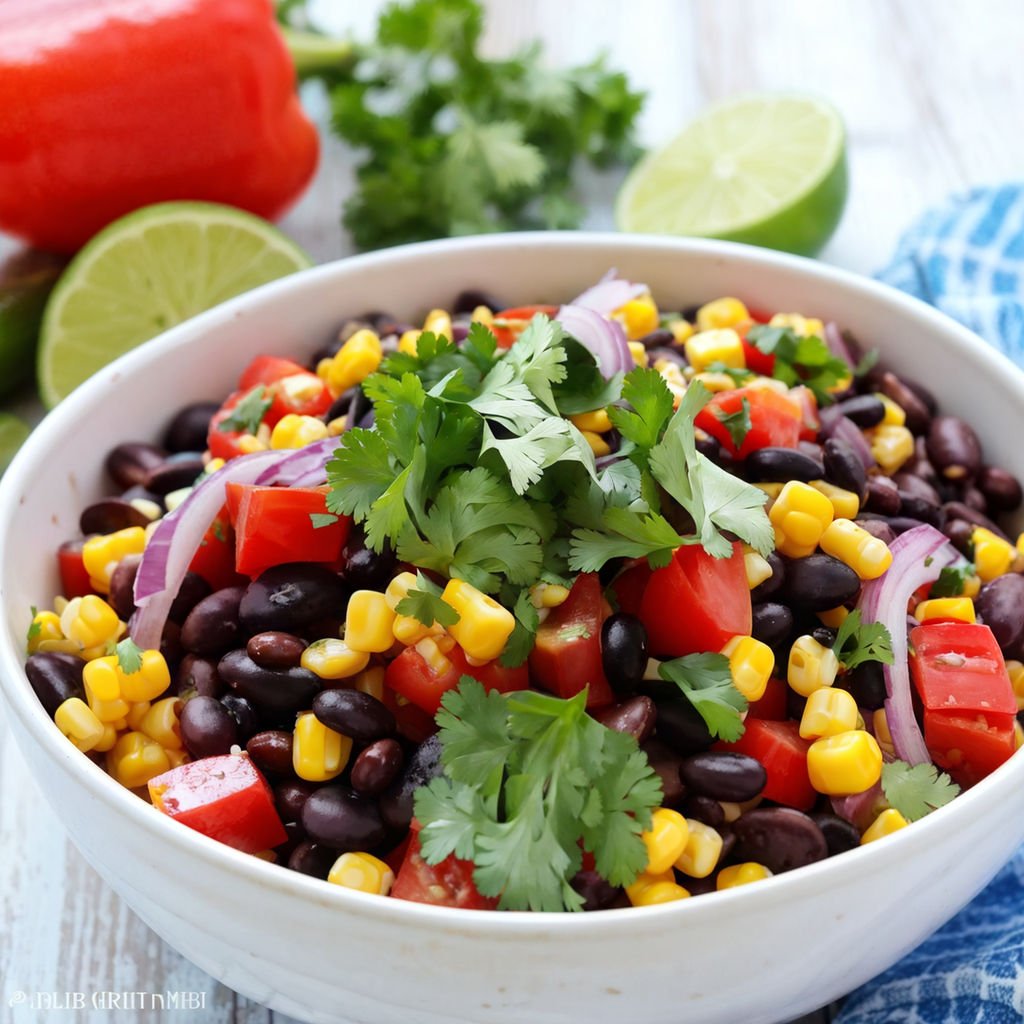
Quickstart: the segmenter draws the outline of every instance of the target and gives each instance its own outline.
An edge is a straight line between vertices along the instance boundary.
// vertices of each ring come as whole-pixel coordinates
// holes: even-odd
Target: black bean
[[[343,619],[347,600],[345,589],[338,575],[325,566],[315,563],[290,563],[269,568],[246,588],[240,602],[239,617],[244,628],[250,634],[268,631],[281,631],[301,634],[304,626],[317,620],[337,616]]]
[[[185,652],[180,639],[181,630],[179,624],[169,620],[165,624],[162,631],[159,649],[172,673],[176,672],[177,667]],[[138,614],[137,610],[129,621],[129,633],[131,633]]]
[[[331,785],[320,788],[307,799],[302,809],[301,822],[307,833],[315,841],[342,852],[368,850],[378,845],[385,837],[387,830],[376,801],[361,795],[345,785]]]
[[[876,538],[883,540],[887,545],[892,543],[895,539],[897,535],[896,533],[885,519],[881,517],[876,518],[871,516],[863,517],[859,515],[855,521],[862,528]]]
[[[144,482],[144,486],[149,490],[160,495],[166,495],[176,490],[191,486],[204,471],[204,463],[201,454],[196,452],[180,452],[169,456],[158,465],[151,469]]]
[[[887,697],[887,691],[882,663],[875,661],[867,661],[860,664],[850,671],[839,676],[834,683],[836,688],[846,690],[852,695],[859,707],[867,711],[873,711],[882,707]]]
[[[661,779],[663,794],[663,804],[668,807],[676,807],[685,795],[685,788],[680,780],[679,769],[682,758],[676,751],[656,737],[651,737],[641,745],[651,766]]]
[[[828,627],[822,626],[817,626],[811,630],[811,637],[824,647],[832,647],[835,643],[837,636],[837,631]]]
[[[338,855],[337,851],[306,840],[297,845],[289,857],[287,864],[288,868],[310,876],[326,880],[331,868],[337,859]]]
[[[773,550],[765,557],[771,569],[771,576],[756,587],[751,591],[751,600],[756,603],[764,601],[779,591],[784,583],[785,573],[785,566],[781,555]]]
[[[834,814],[822,812],[811,815],[811,819],[821,831],[825,839],[829,857],[859,847],[861,838],[859,830],[850,822]]]
[[[814,441],[799,439],[796,450],[800,453],[811,459],[819,466],[823,466],[823,446]]]
[[[648,696],[632,696],[622,703],[611,706],[595,713],[596,719],[611,730],[631,735],[641,743],[650,736],[655,726],[657,711],[654,703]]]
[[[291,854],[300,843],[306,841],[306,836],[301,824],[292,822],[293,823],[283,823],[286,836],[286,840],[272,849],[275,855],[275,863],[286,864]]]
[[[912,391],[925,406],[931,416],[935,416],[938,410],[938,403],[933,393],[926,387],[915,379],[903,375],[901,379],[904,385]]]
[[[824,471],[822,464],[813,458],[791,448],[768,446],[751,452],[747,457],[745,463],[748,479],[757,482],[785,482],[791,480],[806,482],[823,478]]]
[[[778,874],[824,859],[828,854],[827,842],[822,831],[808,815],[794,809],[783,807],[750,809],[732,824],[732,831],[736,838],[735,855],[742,860],[754,861],[768,867],[773,873]]]
[[[973,537],[974,525],[963,520],[950,517],[943,528],[943,531],[957,550],[969,557],[973,557]]]
[[[902,472],[916,476],[923,480],[934,488],[940,483],[939,475],[930,461],[927,454],[927,443],[925,437],[916,437],[914,441],[914,453],[902,467]]]
[[[282,820],[285,824],[300,822],[302,809],[306,801],[319,786],[303,780],[290,779],[276,784],[273,789],[275,804]]]
[[[610,616],[604,621],[601,631],[601,647],[602,665],[606,678],[615,691],[625,693],[632,691],[642,679],[648,660],[647,632],[639,618],[629,613],[619,612]]]
[[[125,555],[110,574],[108,601],[120,618],[126,621],[131,617],[135,610],[133,587],[142,555]]]
[[[887,516],[894,516],[898,514],[901,504],[901,499],[897,486],[890,478],[883,476],[875,476],[868,479],[864,510]]]
[[[939,472],[948,479],[956,480],[975,476],[981,467],[981,446],[976,434],[969,424],[957,417],[944,415],[934,418],[927,436],[927,449],[930,460]]]
[[[925,523],[940,529],[945,521],[945,514],[942,507],[928,500],[906,491],[898,491],[900,498],[900,517],[913,519],[920,523]]]
[[[481,289],[472,288],[462,290],[455,298],[453,306],[453,312],[463,312],[470,313],[479,306],[486,306],[493,313],[499,312],[506,308],[506,304],[489,291]]]
[[[176,675],[176,693],[180,696],[190,696],[194,694],[219,698],[224,690],[224,685],[217,672],[216,665],[213,661],[188,653],[182,660]]]
[[[361,751],[353,763],[350,774],[350,781],[353,789],[363,794],[373,796],[379,795],[391,785],[402,767],[404,757],[401,745],[395,739],[383,738],[372,743]]]
[[[363,546],[360,540],[353,545],[347,546],[344,554],[342,578],[346,586],[353,590],[365,590],[384,591],[395,573],[396,559],[394,552],[389,548],[379,553]]]
[[[789,560],[786,566],[786,577],[783,593],[789,604],[813,611],[821,611],[833,608],[852,600],[858,595],[861,583],[855,571],[839,560],[823,553],[815,553],[803,558]]]
[[[582,911],[591,911],[608,909],[617,901],[623,892],[621,888],[613,886],[604,879],[595,871],[579,871],[570,882],[571,887],[584,899]]]
[[[238,743],[244,743],[261,728],[260,717],[253,703],[245,697],[234,693],[228,693],[220,698],[220,702],[231,714],[237,723],[239,736]]]
[[[837,411],[864,430],[878,425],[885,418],[885,406],[875,395],[859,395],[837,403]]]
[[[87,506],[81,514],[79,522],[80,529],[83,534],[106,534],[133,527],[145,528],[151,521],[150,517],[135,507],[131,503],[120,498],[106,498]]]
[[[53,717],[63,701],[72,698],[84,699],[82,675],[85,662],[79,657],[61,652],[37,652],[28,657],[25,668],[30,685],[47,713]]]
[[[217,402],[199,402],[187,405],[180,409],[167,427],[163,441],[165,447],[170,453],[203,451],[206,447],[210,421],[219,408]]]
[[[658,328],[639,339],[644,348],[650,353],[654,350],[662,349],[666,349],[670,351],[676,351],[673,347],[675,344],[675,337],[669,329],[665,328]],[[652,357],[650,361],[653,365],[654,358]]]
[[[214,697],[196,696],[184,703],[179,716],[182,740],[189,753],[196,759],[229,753],[232,746],[238,742],[238,723],[229,711]]]
[[[993,466],[983,466],[976,480],[977,486],[985,496],[990,507],[996,511],[1012,511],[1018,508],[1024,499],[1021,485],[1017,478],[1004,469]]]
[[[293,732],[281,729],[271,729],[259,732],[249,738],[245,745],[246,751],[256,766],[267,774],[286,777],[294,774],[293,761]]]
[[[904,496],[911,496],[931,504],[937,507],[942,504],[942,500],[936,489],[926,480],[921,477],[905,471],[901,471],[893,475],[892,480],[896,484],[902,500]],[[911,514],[906,512],[901,510],[902,514]]]
[[[962,486],[961,500],[964,504],[978,512],[985,514],[988,512],[988,501],[983,492],[978,488],[972,485]]]
[[[233,650],[224,655],[217,664],[218,673],[225,683],[240,696],[250,701],[259,708],[274,712],[293,712],[308,708],[314,696],[320,690],[321,680],[313,673],[300,667],[279,670],[265,668],[258,665],[242,650]]]
[[[943,509],[949,519],[960,519],[976,526],[980,526],[994,533],[1005,540],[1010,540],[1002,528],[990,518],[977,510],[973,509],[961,502],[949,501],[944,504]]]
[[[767,774],[762,764],[754,758],[740,753],[719,751],[709,751],[686,757],[680,767],[680,777],[689,792],[706,796],[721,801],[743,802],[753,799],[761,793],[767,781]]]
[[[990,581],[982,587],[975,603],[977,614],[981,621],[989,626],[999,646],[1005,651],[1014,647],[1024,634],[1024,576],[1013,574],[1005,574]]]
[[[773,648],[778,648],[787,640],[793,627],[794,620],[792,611],[784,605],[773,602],[766,602],[752,606],[752,637]]]
[[[885,371],[880,375],[879,382],[880,391],[902,408],[905,414],[905,425],[915,435],[925,434],[930,426],[932,414],[927,405],[914,390],[892,372]]]
[[[366,743],[392,735],[395,730],[395,720],[393,714],[382,702],[371,695],[354,689],[327,689],[320,692],[313,698],[312,709],[318,720],[330,728],[360,743]]]
[[[416,789],[442,774],[441,753],[441,741],[435,734],[419,745],[408,760],[402,773],[380,798],[381,814],[388,827],[397,830],[407,829],[413,815],[413,796]]]
[[[824,479],[838,487],[856,494],[860,500],[864,500],[868,484],[863,463],[850,445],[841,439],[829,438],[823,444],[823,457]]]
[[[692,794],[688,794],[681,803],[679,810],[687,819],[695,819],[717,830],[721,828],[725,822],[724,810],[720,801],[707,796]]]
[[[266,631],[250,637],[246,646],[248,656],[258,665],[265,668],[289,668],[299,665],[306,645],[302,639],[292,634],[276,631]]]
[[[182,624],[182,642],[187,651],[206,656],[216,656],[228,650],[236,643],[239,633],[239,609],[245,591],[245,587],[230,587],[216,591],[199,601],[192,609]]]
[[[137,485],[144,485],[149,472],[164,461],[166,454],[163,450],[151,444],[140,442],[125,442],[116,446],[108,453],[105,463],[106,471],[121,490]]]
[[[708,749],[714,741],[704,720],[688,699],[681,698],[658,702],[657,730],[657,738],[668,744],[678,754],[685,756]]]
[[[171,621],[182,624],[199,602],[211,595],[212,588],[204,578],[195,572],[189,571],[184,578],[169,611],[168,616]]]
[[[649,363],[652,367],[658,362],[663,360],[676,365],[681,368],[686,368],[689,364],[683,349],[678,347],[659,346],[649,349],[648,354]]]
[[[807,698],[798,693],[791,688],[787,688],[785,693],[786,709],[787,718],[796,721],[801,720],[807,703]]]

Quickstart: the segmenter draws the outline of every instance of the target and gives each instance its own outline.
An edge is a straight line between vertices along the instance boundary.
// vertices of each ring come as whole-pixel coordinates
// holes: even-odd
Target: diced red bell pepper
[[[58,549],[58,565],[61,581],[62,595],[69,600],[75,597],[80,597],[95,593],[91,580],[84,564],[82,553],[84,540],[73,540],[62,543]]]
[[[789,687],[786,681],[774,677],[768,680],[764,693],[760,699],[748,705],[748,719],[753,718],[772,721],[785,721],[788,717],[787,704]]]
[[[763,352],[744,337],[741,337],[746,367],[754,373],[769,377],[773,375],[775,359],[774,354]],[[748,326],[754,326],[753,322]]]
[[[421,855],[418,834],[414,831],[403,861],[390,894],[395,898],[441,906],[480,910],[492,910],[497,907],[498,899],[482,896],[477,889],[472,877],[475,866],[471,861],[461,860],[452,855],[436,865],[428,865]]]
[[[749,635],[752,623],[752,607],[741,545],[735,543],[732,557],[721,559],[713,558],[698,544],[680,546],[669,564],[653,572],[643,596],[640,616],[647,630],[650,649],[657,656],[677,657],[696,652],[718,652],[735,635]]]
[[[639,616],[644,592],[653,572],[646,559],[639,559],[626,567],[617,575],[608,588],[612,595],[619,611]]]
[[[803,410],[798,402],[767,387],[747,387],[717,393],[695,418],[695,425],[717,439],[731,456],[743,459],[753,451],[769,446],[793,448],[797,447],[803,422]],[[751,426],[738,449],[722,417],[741,411],[744,399],[748,401]]]
[[[730,743],[718,742],[715,749],[737,752],[753,757],[764,766],[768,778],[762,794],[765,799],[803,811],[809,810],[817,800],[817,794],[810,782],[807,766],[807,752],[811,743],[799,736],[799,723],[792,721],[770,721],[747,716],[743,735],[737,741]]]
[[[221,424],[229,418],[235,408],[245,396],[246,392],[236,391],[229,395],[211,419],[207,437],[207,446],[212,457],[228,461],[245,453],[239,442],[247,432],[239,430],[221,430]]]
[[[255,853],[278,846],[287,840],[287,834],[275,807],[272,792],[266,781],[247,756],[230,754],[204,758],[181,765],[150,780],[148,787],[153,806],[168,816],[201,833],[244,852]]]
[[[228,516],[225,506],[207,530],[188,568],[204,578],[214,591],[249,582],[246,578],[237,573],[235,567],[235,537]]]
[[[509,348],[532,318],[540,312],[552,319],[557,313],[559,307],[550,305],[536,304],[510,308],[495,313],[494,317],[496,321],[506,320],[513,322],[503,326],[496,323],[492,330],[500,348]]]
[[[287,414],[319,416],[328,410],[333,400],[325,382],[305,367],[291,360],[273,356],[262,355],[256,357],[243,372],[239,381],[239,391],[247,393],[260,384],[266,388],[265,397],[272,399],[272,403],[264,417],[264,422],[272,427]]]

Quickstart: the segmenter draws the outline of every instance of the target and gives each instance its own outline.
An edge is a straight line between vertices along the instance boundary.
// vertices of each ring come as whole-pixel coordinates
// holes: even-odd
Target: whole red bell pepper
[[[163,200],[205,200],[232,204],[268,218],[278,217],[299,196],[315,170],[318,152],[317,132],[298,104],[294,65],[275,22],[271,0],[8,0],[0,5],[0,228],[45,249],[73,252],[110,221],[141,206]]]

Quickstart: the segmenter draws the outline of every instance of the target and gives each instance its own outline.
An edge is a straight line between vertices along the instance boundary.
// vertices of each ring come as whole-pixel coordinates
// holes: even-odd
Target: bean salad
[[[57,551],[63,593],[31,617],[25,672],[42,705],[69,742],[162,814],[249,854],[360,892],[461,908],[557,911],[656,905],[762,880],[893,834],[993,773],[1021,744],[1024,697],[1024,537],[1012,539],[1002,524],[1023,502],[1018,480],[987,461],[972,427],[834,323],[803,313],[753,309],[731,296],[677,312],[659,308],[647,287],[609,275],[567,304],[513,306],[471,289],[414,325],[377,311],[350,319],[304,364],[282,354],[255,356],[231,393],[178,409],[157,442],[122,440],[106,456],[109,495],[81,510],[80,533]]]

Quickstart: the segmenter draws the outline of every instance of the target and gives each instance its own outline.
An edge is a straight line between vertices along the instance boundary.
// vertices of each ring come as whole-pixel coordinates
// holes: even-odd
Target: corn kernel
[[[453,330],[450,314],[444,309],[437,308],[431,310],[427,315],[424,321],[423,332],[441,336],[450,341],[453,339]]]
[[[370,653],[352,650],[343,639],[330,637],[318,640],[306,647],[300,659],[300,666],[323,679],[345,679],[356,675],[365,669],[369,662]]]
[[[369,668],[358,674],[353,681],[353,688],[374,698],[382,701],[384,696],[385,669],[379,666]]]
[[[745,356],[740,337],[734,329],[727,328],[703,330],[691,336],[685,343],[685,350],[688,361],[696,372],[705,371],[712,363],[720,362],[729,368],[745,368]]]
[[[351,595],[347,608],[344,637],[347,645],[351,650],[372,653],[383,653],[391,647],[395,639],[392,629],[397,615],[388,605],[385,594],[369,590],[358,590]]]
[[[265,441],[260,438],[249,433],[244,433],[236,441],[236,446],[242,454],[252,454],[270,449],[269,448],[269,442]]]
[[[330,368],[333,362],[332,358],[328,356],[323,358],[318,361],[315,370],[317,377],[326,382]]]
[[[541,582],[530,587],[530,601],[536,609],[551,609],[559,606],[567,600],[570,592],[568,588],[560,585]]]
[[[705,371],[694,374],[693,381],[701,383],[707,390],[713,393],[717,393],[731,391],[736,388],[736,382],[727,374],[723,372],[711,372]]]
[[[487,305],[479,305],[472,310],[471,317],[471,322],[479,323],[489,328],[493,327],[494,319],[494,313]]]
[[[955,619],[969,623],[975,623],[976,619],[974,603],[970,598],[960,597],[928,599],[918,603],[914,611],[914,616],[921,622],[938,619]]]
[[[114,701],[121,698],[121,678],[117,668],[117,656],[106,656],[101,658],[94,659],[86,664],[83,669],[83,681],[87,697],[91,703],[93,698],[100,701]]]
[[[306,712],[297,717],[293,735],[293,767],[299,778],[314,782],[324,782],[336,777],[346,768],[352,748],[352,740],[325,725],[312,713]]]
[[[906,420],[906,415],[904,410],[899,404],[889,397],[880,393],[875,393],[873,397],[882,403],[884,410],[884,414],[883,418],[879,423],[883,426],[905,426]]]
[[[750,314],[744,303],[733,297],[723,297],[705,304],[698,309],[696,316],[697,329],[702,332],[722,328],[728,328],[750,319]]]
[[[108,593],[111,573],[118,563],[126,556],[132,554],[141,554],[144,549],[146,536],[143,527],[130,527],[110,534],[94,536],[85,541],[82,551],[83,563],[94,587],[102,593]]]
[[[328,436],[333,437],[337,437],[344,433],[347,427],[348,419],[347,415],[342,415],[330,420],[327,424],[327,428]]]
[[[634,882],[626,886],[625,891],[631,902],[638,898],[643,890],[652,885],[675,881],[675,876],[673,870],[669,869],[661,873],[656,873],[644,871],[638,874]]]
[[[832,505],[828,498],[810,486],[799,481],[789,481],[783,488],[769,511],[769,518],[776,531],[776,545],[781,552],[791,557],[804,557],[813,551],[826,529],[832,524],[834,515]]]
[[[328,874],[327,881],[333,884],[367,893],[387,896],[394,881],[394,874],[387,864],[371,854],[363,852],[347,852],[338,857]]]
[[[891,755],[895,753],[892,737],[888,727],[886,713],[884,708],[878,708],[872,714],[872,730],[877,742],[883,751]]]
[[[600,434],[590,431],[581,431],[583,436],[595,457],[601,457],[610,454],[611,449],[608,443]]]
[[[63,640],[64,635],[61,627],[60,618],[55,611],[43,610],[34,614],[28,633],[27,649],[29,654],[34,653],[40,649],[40,644],[48,640]]]
[[[172,512],[184,502],[192,492],[193,488],[189,486],[172,491],[164,496],[164,501],[167,512]]]
[[[629,340],[635,341],[649,334],[658,328],[660,320],[658,309],[650,295],[641,297],[628,301],[624,305],[613,311],[611,317],[621,323]]]
[[[767,494],[769,500],[766,506],[766,510],[770,508],[773,502],[778,499],[785,485],[780,482],[758,482],[751,485]]]
[[[383,355],[380,340],[376,333],[368,329],[361,329],[350,337],[333,357],[327,372],[326,382],[332,394],[336,397],[362,381],[379,368]]]
[[[685,874],[695,878],[706,878],[713,872],[718,863],[723,847],[723,840],[721,834],[711,827],[695,819],[687,819],[688,831],[687,846],[675,863],[675,867]]]
[[[823,322],[818,318],[809,318],[797,313],[776,313],[769,322],[769,326],[789,328],[799,337],[815,336],[822,337],[824,330]]]
[[[582,432],[590,431],[597,433],[604,433],[610,431],[613,425],[605,408],[600,408],[589,412],[575,415],[570,417],[570,421]]]
[[[787,680],[791,688],[802,696],[809,697],[815,690],[832,686],[838,671],[839,663],[835,651],[822,645],[810,635],[803,635],[794,642],[790,650],[787,672]]]
[[[179,750],[165,750],[169,763],[171,768],[179,767],[183,764],[188,763],[191,759],[186,750],[181,749]]]
[[[763,696],[775,665],[775,657],[772,648],[751,636],[735,636],[723,647],[722,652],[729,660],[730,670],[734,685],[749,702],[757,701]]]
[[[114,610],[103,598],[91,594],[71,600],[60,618],[60,626],[65,637],[76,642],[84,648],[105,645],[117,639],[123,629],[123,625]]]
[[[977,574],[982,581],[987,582],[1008,572],[1017,554],[1016,550],[1010,543],[986,528],[976,526],[971,535],[974,553],[974,561]]]
[[[686,340],[692,336],[694,332],[694,326],[683,318],[674,318],[667,323],[668,330],[672,333],[675,344],[680,345],[684,344]]]
[[[770,563],[756,551],[750,550],[744,553],[744,566],[749,589],[753,589],[772,577],[773,571]]]
[[[163,655],[159,650],[151,649],[142,652],[140,656],[140,667],[135,673],[125,673],[119,666],[118,671],[122,696],[128,701],[152,701],[165,692],[170,684],[170,672]]]
[[[451,579],[442,593],[442,600],[460,614],[459,621],[449,627],[449,632],[469,656],[486,662],[498,656],[504,648],[515,626],[515,619],[511,612],[494,600],[463,580]]]
[[[829,628],[838,629],[846,619],[850,613],[846,607],[842,606],[817,612],[817,616],[823,625]]]
[[[138,731],[143,731],[140,727],[145,716],[149,711],[152,705],[150,701],[138,701],[130,704],[128,713],[126,717],[127,726],[131,729]]]
[[[676,811],[662,807],[653,810],[651,828],[643,832],[641,836],[648,854],[648,863],[645,871],[650,874],[660,874],[670,870],[687,845],[689,832],[686,819]]]
[[[1024,710],[1024,663],[1018,660],[1010,659],[1005,662],[1007,672],[1012,686],[1016,701],[1018,711]]]
[[[890,808],[881,812],[863,834],[861,838],[861,845],[877,840],[906,827],[909,823],[897,810]]]
[[[645,368],[649,365],[649,356],[647,350],[641,342],[635,341],[631,341],[627,343],[634,365]]]
[[[859,512],[860,504],[858,495],[852,492],[836,486],[826,480],[811,481],[810,486],[824,495],[832,503],[834,518],[839,519],[854,519]]]
[[[754,862],[747,862],[723,868],[716,880],[716,890],[722,890],[761,881],[774,875],[765,865]]]
[[[845,563],[863,580],[876,579],[886,572],[892,563],[892,554],[885,542],[869,533],[860,526],[848,519],[835,519],[822,534],[819,543],[823,551]]]
[[[114,746],[107,754],[107,770],[119,783],[127,788],[134,789],[144,786],[151,779],[169,770],[170,764],[167,754],[160,745],[139,731],[130,731],[120,737]]]
[[[392,625],[392,634],[395,640],[406,646],[412,646],[427,637],[441,635],[445,629],[436,621],[429,626],[412,616],[395,615]]]
[[[91,748],[94,753],[105,753],[114,747],[119,737],[119,732],[113,723],[103,723],[103,734],[101,739]]]
[[[389,608],[393,611],[397,611],[397,606],[403,599],[407,597],[410,591],[417,589],[418,584],[416,575],[411,572],[405,571],[392,578],[385,590],[385,597]]]
[[[833,687],[824,687],[811,693],[808,698],[800,720],[799,734],[802,738],[815,740],[856,730],[859,716],[857,703],[849,692]]]
[[[633,906],[651,906],[686,899],[692,896],[688,890],[674,881],[663,881],[654,883],[645,887],[638,893],[636,898],[631,900]]]
[[[160,744],[166,750],[182,750],[182,743],[179,720],[180,702],[177,697],[168,697],[156,702],[145,713],[138,725],[132,726]]]
[[[325,422],[316,417],[293,414],[287,414],[274,426],[269,444],[272,449],[297,449],[328,437],[328,428]]]
[[[885,473],[891,475],[899,470],[914,453],[914,437],[905,426],[882,424],[867,432],[873,457]]]
[[[424,660],[431,671],[436,676],[441,676],[450,670],[452,664],[436,638],[428,637],[416,642],[414,649]]]
[[[90,708],[79,698],[68,698],[60,704],[55,713],[54,720],[61,733],[70,739],[78,749],[87,752],[94,749],[99,742],[104,738],[105,726]]]
[[[411,329],[404,332],[399,339],[398,350],[403,353],[408,355],[415,356],[418,354],[418,341],[422,331],[415,329]]]
[[[829,796],[843,796],[861,793],[875,785],[880,779],[883,759],[881,750],[874,737],[866,731],[852,730],[822,738],[812,743],[807,754],[808,772],[812,786],[819,792]]]

